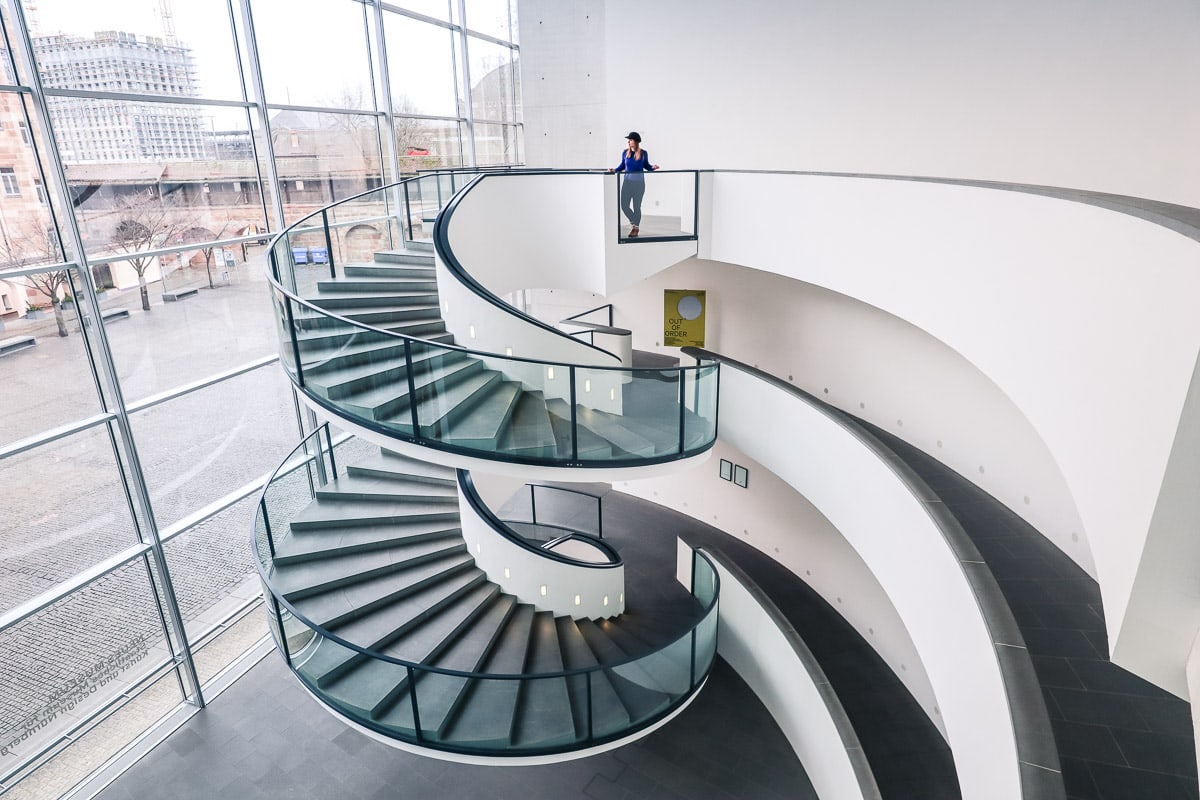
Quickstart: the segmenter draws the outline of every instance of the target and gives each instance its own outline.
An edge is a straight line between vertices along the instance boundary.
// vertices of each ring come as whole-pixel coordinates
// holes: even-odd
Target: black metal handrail
[[[541,754],[579,749],[622,738],[667,716],[692,696],[707,676],[716,653],[715,628],[712,633],[711,651],[703,664],[697,661],[697,639],[701,627],[715,619],[720,599],[720,576],[710,558],[699,549],[693,549],[692,592],[702,607],[699,618],[670,643],[650,653],[592,666],[532,673],[497,673],[453,669],[404,659],[348,641],[307,617],[293,605],[273,583],[272,566],[276,547],[274,530],[288,523],[290,519],[273,518],[268,500],[272,488],[280,478],[307,464],[314,465],[316,474],[308,473],[310,496],[315,496],[316,489],[337,478],[338,470],[329,426],[328,422],[305,437],[273,473],[260,495],[251,540],[251,545],[273,623],[272,634],[286,662],[314,695],[357,723],[383,734],[435,749],[497,756]],[[654,668],[652,657],[690,640],[689,688],[660,712],[627,728],[597,738],[590,731],[587,739],[556,747],[534,748],[491,748],[456,745],[452,742],[425,740],[418,723],[410,737],[367,716],[351,714],[347,708],[325,697],[320,686],[306,676],[294,662],[285,625],[289,618],[301,624],[307,633],[370,659],[388,663],[405,670],[409,687],[423,674],[438,675],[477,681],[529,681],[613,673],[635,663],[651,674]],[[711,595],[706,602],[698,592],[697,576],[701,569],[710,580]],[[414,720],[420,719],[416,692],[410,692]],[[590,692],[588,711],[590,721],[592,712]],[[269,551],[264,554],[262,537]],[[302,649],[311,646],[311,636]]]
[[[463,497],[478,516],[482,519],[499,535],[511,543],[527,551],[547,559],[577,567],[597,569],[609,569],[623,566],[623,560],[619,552],[610,544],[597,539],[596,546],[608,557],[606,562],[591,562],[579,560],[557,553],[544,550],[542,545],[535,545],[508,526],[508,521],[500,519],[490,507],[480,497],[469,471],[458,469],[457,476],[460,491]]]
[[[580,369],[588,375],[623,373],[633,379],[661,380],[665,370],[611,365],[591,366],[496,353],[449,344],[437,343],[354,320],[318,305],[298,295],[296,271],[290,267],[291,235],[302,229],[309,234],[323,231],[330,276],[337,277],[337,259],[332,249],[330,211],[336,207],[375,195],[390,203],[394,193],[404,190],[403,203],[412,203],[406,188],[427,176],[418,176],[357,194],[305,216],[275,236],[269,246],[269,281],[282,327],[281,342],[287,355],[281,361],[288,374],[309,400],[336,415],[353,419],[356,423],[376,433],[436,449],[518,463],[545,465],[623,467],[665,462],[695,456],[710,448],[715,441],[716,418],[713,412],[710,430],[698,441],[689,442],[685,433],[686,399],[684,389],[690,373],[698,395],[701,381],[718,382],[715,363],[668,369],[680,383],[678,431],[679,449],[658,455],[580,458],[578,443],[579,387],[588,382],[575,377]],[[400,430],[407,422],[389,426],[309,389],[297,330],[314,317],[335,320],[342,330],[364,337],[359,341],[391,341],[404,352],[402,364],[397,353],[397,364],[408,371],[412,398],[413,353],[459,353],[467,357],[494,359],[510,365],[534,365],[548,374],[559,367],[567,372],[568,394],[563,397],[570,409],[571,453],[553,456],[510,453],[445,441],[423,433],[417,421],[417,403],[411,401],[412,431]],[[445,241],[446,221],[466,191],[466,187],[457,193],[449,206],[438,215],[434,241],[450,273],[463,280],[484,297],[503,306],[507,313],[525,316],[477,284],[458,264]],[[530,318],[531,323],[578,343],[576,338]],[[505,173],[505,175],[545,174],[545,170]],[[608,357],[613,355],[597,347],[579,343]],[[320,227],[305,227],[311,220],[320,218]],[[288,259],[280,259],[283,244],[287,245]],[[466,185],[473,186],[484,176],[479,175]]]

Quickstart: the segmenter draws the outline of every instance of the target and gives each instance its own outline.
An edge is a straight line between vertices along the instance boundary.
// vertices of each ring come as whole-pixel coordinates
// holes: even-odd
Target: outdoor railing
[[[546,672],[507,674],[448,669],[402,659],[347,640],[307,618],[274,585],[273,557],[277,547],[290,533],[289,524],[324,485],[345,474],[343,452],[357,440],[335,443],[326,424],[305,438],[270,478],[259,500],[252,545],[263,586],[271,633],[286,662],[315,697],[355,724],[400,741],[438,750],[484,756],[532,756],[583,749],[620,739],[664,719],[687,702],[708,676],[716,654],[720,578],[708,556],[693,550],[692,593],[702,609],[698,620],[668,644],[646,655],[589,667]],[[537,690],[537,684],[553,681],[566,686],[567,713],[574,709],[574,733],[565,733],[534,715],[521,720],[521,742],[480,743],[459,738],[452,725],[448,731],[421,719],[424,704],[446,703],[447,693],[461,698],[489,690],[516,691],[519,697]],[[322,675],[312,669],[313,654],[331,650],[366,667],[374,686],[392,686],[386,710],[377,705],[369,708],[334,696],[322,686]],[[639,693],[658,693],[666,702],[625,706],[628,722],[602,705],[601,697],[612,699],[611,683],[633,685]]]
[[[371,431],[437,449],[505,461],[556,466],[632,466],[664,462],[696,455],[712,447],[716,433],[719,368],[715,362],[661,369],[590,366],[497,354],[407,335],[348,318],[312,302],[321,281],[337,278],[340,265],[370,260],[376,251],[402,247],[405,242],[423,239],[452,190],[481,177],[456,173],[422,175],[347,198],[302,218],[274,238],[269,249],[269,279],[280,345],[280,361],[291,380],[316,404]],[[494,430],[502,431],[509,409],[472,408],[457,397],[447,373],[481,369],[493,372],[548,401],[559,423],[549,441],[545,435],[536,445],[477,435],[486,414],[496,414]],[[592,426],[614,421],[651,444],[631,449],[599,442]],[[571,337],[496,301],[511,313],[566,338]],[[352,381],[345,380],[348,358],[358,367]],[[464,271],[456,262],[446,266],[453,273]],[[475,283],[474,291],[495,298]],[[436,305],[436,291],[430,291],[430,305]],[[486,271],[486,263],[466,267]]]

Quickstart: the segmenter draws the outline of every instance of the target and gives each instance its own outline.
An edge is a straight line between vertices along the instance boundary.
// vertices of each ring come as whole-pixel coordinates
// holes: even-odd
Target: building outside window
[[[462,52],[449,44],[470,29],[470,21],[376,0],[210,0],[113,5],[81,0],[0,0],[0,21],[9,51],[0,51],[0,154],[9,165],[0,169],[0,281],[5,336],[31,335],[37,346],[6,356],[1,386],[0,481],[5,486],[6,510],[0,522],[0,717],[0,788],[58,797],[181,703],[201,703],[205,685],[266,635],[258,578],[247,547],[252,510],[264,477],[291,451],[309,425],[277,364],[277,338],[267,291],[264,246],[273,233],[326,203],[398,180],[416,168],[473,166],[470,81],[427,87],[427,75],[467,75]],[[386,53],[425,53],[419,73],[390,72]],[[374,226],[380,208],[367,206],[340,231]],[[520,112],[499,120],[519,142]],[[501,47],[515,62],[518,45],[510,29]],[[166,296],[195,289],[186,302],[168,302]],[[19,177],[33,182],[34,191],[21,195]],[[319,29],[322,47],[308,47]]]

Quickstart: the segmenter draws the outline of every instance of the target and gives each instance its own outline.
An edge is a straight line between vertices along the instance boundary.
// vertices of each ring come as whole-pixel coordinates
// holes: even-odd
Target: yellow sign
[[[704,347],[705,339],[705,290],[664,290],[664,346],[681,347],[685,346]]]

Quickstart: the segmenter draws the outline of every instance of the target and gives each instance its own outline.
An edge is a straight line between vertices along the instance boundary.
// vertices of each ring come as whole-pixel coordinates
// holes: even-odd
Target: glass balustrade
[[[301,614],[286,598],[286,589],[276,584],[275,553],[290,534],[290,525],[324,486],[343,475],[349,455],[364,449],[351,436],[335,442],[326,424],[303,440],[269,480],[262,493],[252,535],[252,544],[264,589],[270,631],[283,657],[312,693],[338,713],[356,723],[405,742],[453,752],[503,756],[534,755],[582,749],[617,739],[655,723],[677,708],[705,681],[715,657],[720,578],[703,552],[693,550],[693,595],[701,609],[699,619],[664,646],[638,657],[610,658],[586,668],[531,671],[523,673],[457,669],[405,660],[388,653],[386,643],[374,648],[352,642]],[[498,638],[482,664],[501,657],[502,646]]]
[[[426,321],[427,331],[400,333],[358,312],[375,301],[369,281],[361,291],[345,292],[334,280],[347,265],[369,261],[372,253],[402,246],[405,240],[426,240],[439,213],[456,193],[480,175],[476,172],[450,171],[425,174],[343,200],[301,219],[272,242],[269,257],[282,365],[301,389],[330,411],[377,432],[445,450],[515,462],[555,465],[631,466],[688,457],[708,449],[716,437],[718,364],[711,362],[665,370],[572,365],[482,352],[423,337],[448,338],[439,318]],[[419,283],[413,291],[427,314],[436,314],[437,288]],[[352,206],[356,218],[369,211],[380,216],[346,231],[339,221],[342,206]],[[655,176],[684,186],[696,173]],[[379,282],[379,293],[386,296],[390,284]],[[504,173],[504,179],[520,180],[520,173]]]

